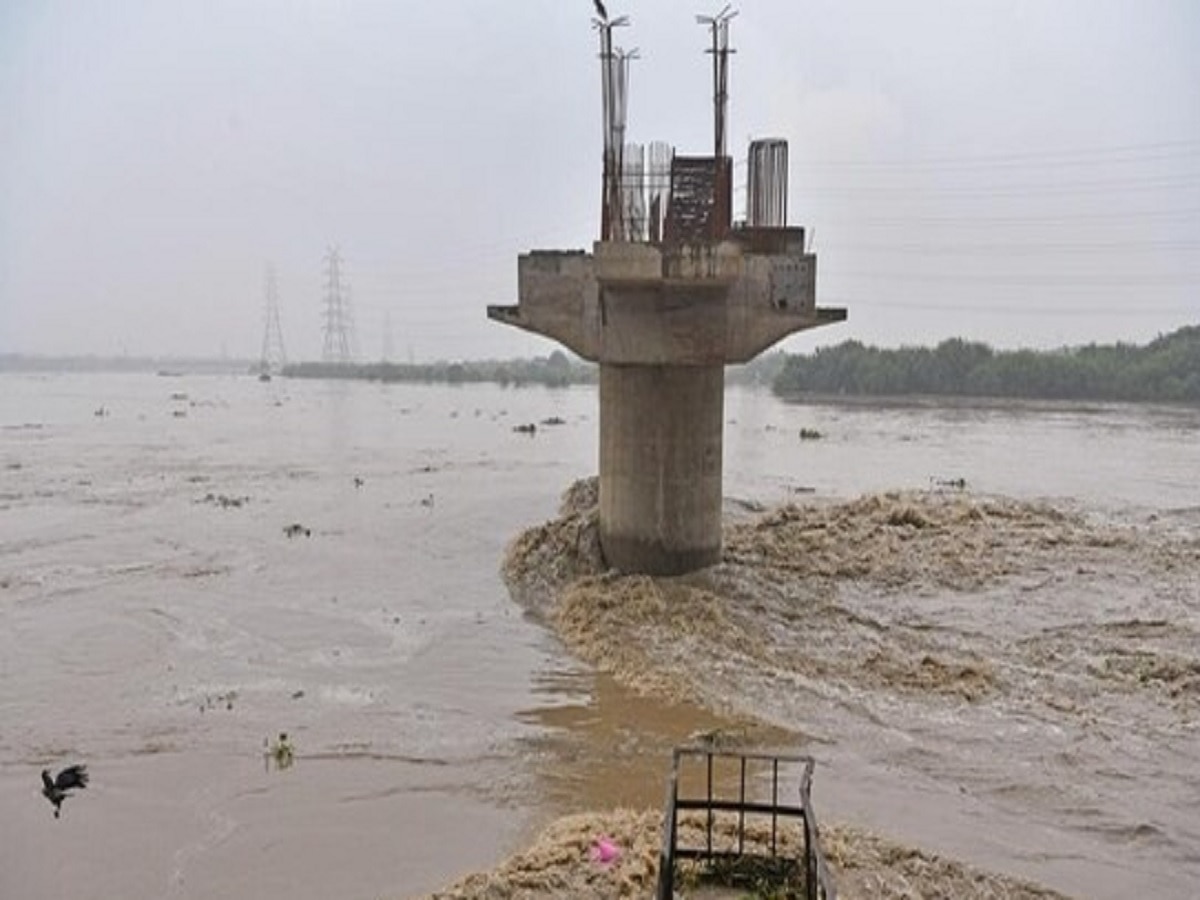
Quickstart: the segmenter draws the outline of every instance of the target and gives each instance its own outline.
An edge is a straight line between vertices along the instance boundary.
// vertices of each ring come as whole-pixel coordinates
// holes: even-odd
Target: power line
[[[982,285],[1022,287],[1037,287],[1061,289],[1120,287],[1142,287],[1187,286],[1200,284],[1200,273],[1182,273],[1166,276],[1144,275],[1097,275],[1090,277],[1033,274],[1013,276],[1007,275],[945,275],[904,272],[874,272],[852,271],[838,272],[823,271],[826,276],[837,279],[870,280],[882,280],[895,283]]]
[[[1191,173],[1181,176],[1166,176],[1146,178],[1120,178],[1070,182],[1060,181],[1004,185],[946,186],[917,183],[905,185],[858,185],[851,187],[821,185],[801,186],[797,189],[801,195],[866,196],[916,194],[922,199],[932,196],[1039,196],[1062,194],[1125,191],[1150,191],[1200,186],[1200,174]]]
[[[832,304],[856,308],[925,311],[953,314],[970,314],[981,313],[1030,317],[1057,316],[1123,316],[1134,317],[1154,315],[1164,315],[1181,316],[1194,321],[1197,317],[1197,308],[1188,306],[1160,306],[1154,307],[1130,303],[1108,306],[1099,306],[1089,303],[1084,306],[1056,306],[1043,303],[1027,306],[1002,303],[965,303],[958,301],[943,303],[919,301],[867,299],[852,299],[844,297],[824,298]]]
[[[430,268],[404,267],[395,270],[400,278],[407,279],[445,275],[460,276],[465,263],[492,261],[510,267],[515,248],[522,246],[541,246],[552,242],[564,233],[586,234],[593,224],[590,219],[585,222],[581,221],[572,227],[563,227],[527,234],[522,237],[513,236],[472,244],[457,245],[453,263]],[[361,276],[369,271],[386,276],[390,270],[385,266],[376,266],[368,270],[363,266],[372,262],[374,258],[368,257],[364,260],[356,256],[359,261],[356,265],[356,281],[361,281]],[[590,246],[590,237],[585,243]],[[581,242],[580,249],[585,249]]]
[[[1182,220],[1200,216],[1200,208],[1190,208],[1122,211],[1118,214],[1110,210],[1084,213],[1053,214],[1046,216],[973,216],[969,215],[876,217],[823,219],[814,224],[823,227],[827,225],[842,225],[856,227],[931,225],[971,226],[980,225],[1064,225],[1088,221],[1101,221],[1112,224],[1145,221]]]
[[[913,159],[803,160],[802,167],[818,167],[834,169],[916,169],[930,167],[992,167],[1001,168],[1032,163],[1048,166],[1118,164],[1182,156],[1200,156],[1200,140],[1182,140],[1142,144],[1057,151],[1038,151],[968,156],[929,157]]]
[[[1115,253],[1192,251],[1200,248],[1200,241],[1129,241],[1087,242],[988,243],[984,244],[924,243],[913,242],[893,243],[869,243],[839,242],[827,249],[839,251],[864,251],[876,253],[935,254],[942,256],[986,257],[1073,254],[1110,254]]]

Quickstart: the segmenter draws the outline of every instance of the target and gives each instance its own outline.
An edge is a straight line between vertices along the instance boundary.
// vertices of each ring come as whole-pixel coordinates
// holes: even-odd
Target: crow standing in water
[[[73,765],[60,771],[56,777],[52,778],[49,770],[43,770],[41,774],[43,785],[42,794],[54,805],[54,817],[59,819],[61,804],[71,790],[87,788],[88,776],[86,765]]]

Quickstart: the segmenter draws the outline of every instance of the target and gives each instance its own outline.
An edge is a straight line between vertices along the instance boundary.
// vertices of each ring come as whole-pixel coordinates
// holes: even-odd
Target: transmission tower
[[[275,268],[269,264],[265,271],[264,290],[264,332],[260,364],[260,372],[268,375],[273,368],[281,369],[288,363],[282,333],[279,312],[279,301]]]
[[[386,363],[391,362],[394,355],[394,342],[391,315],[389,310],[385,314],[381,361]]]
[[[322,358],[324,362],[344,364],[352,362],[354,357],[352,350],[354,329],[351,309],[349,287],[343,283],[341,254],[336,247],[330,247],[325,257],[326,275],[324,302],[324,342]]]

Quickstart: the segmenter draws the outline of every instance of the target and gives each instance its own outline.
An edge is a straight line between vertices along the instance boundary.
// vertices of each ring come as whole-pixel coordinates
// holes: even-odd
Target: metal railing
[[[763,877],[785,879],[800,874],[806,900],[836,900],[836,889],[820,844],[819,829],[811,798],[811,783],[815,763],[810,757],[785,754],[725,751],[699,745],[675,748],[668,788],[656,900],[673,900],[675,895],[676,865],[679,860],[695,860],[712,873],[719,867],[730,874],[747,867]],[[737,769],[737,799],[719,796],[714,780],[714,760],[731,760]],[[695,759],[704,767],[704,794],[700,796],[680,796],[681,765]],[[747,797],[747,764],[769,769],[770,799],[753,800]],[[703,845],[680,844],[680,814],[704,813]],[[801,766],[797,803],[780,802],[780,766]],[[802,824],[803,846],[800,856],[785,854],[780,825],[797,819]],[[736,818],[736,846],[716,846],[713,837],[718,814]],[[770,820],[770,841],[747,841],[746,822]]]

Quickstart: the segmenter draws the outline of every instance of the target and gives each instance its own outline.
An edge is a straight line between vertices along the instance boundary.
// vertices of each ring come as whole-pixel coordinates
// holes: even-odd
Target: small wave
[[[1131,619],[1106,622],[1099,626],[1101,630],[1128,637],[1148,637],[1161,635],[1174,628],[1173,624],[1164,619],[1147,619],[1133,618]]]
[[[1174,843],[1161,827],[1148,822],[1126,823],[1111,821],[1106,818],[1102,821],[1083,825],[1081,830],[1099,836],[1113,843],[1167,846]],[[1088,811],[1098,816],[1107,814],[1100,811]]]
[[[329,751],[320,751],[307,755],[306,759],[323,760],[361,760],[398,762],[416,766],[447,767],[454,765],[454,761],[441,757],[432,757],[392,752],[376,748],[371,744],[362,742],[336,744]]]
[[[377,701],[377,691],[368,687],[343,685],[322,685],[317,690],[317,695],[321,700],[332,704],[356,707],[362,707],[370,705]]]

